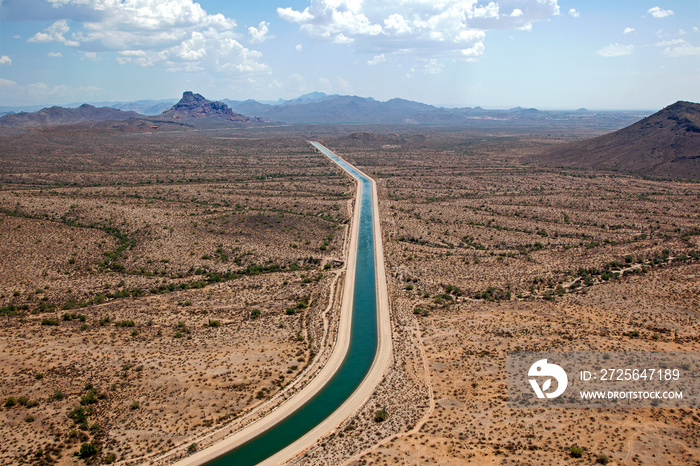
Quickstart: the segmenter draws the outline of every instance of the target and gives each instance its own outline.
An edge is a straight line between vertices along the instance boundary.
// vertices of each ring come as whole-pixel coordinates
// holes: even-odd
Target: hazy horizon
[[[510,110],[516,108],[534,108],[541,111],[564,112],[574,112],[578,110],[586,110],[596,112],[656,112],[662,108],[589,108],[585,107],[573,108],[556,108],[531,106],[527,107],[515,105],[493,106],[476,104],[463,106],[451,104],[428,104],[438,108],[481,108],[485,110]],[[78,101],[62,103],[55,103],[49,102],[41,104],[17,105],[0,105],[0,109],[9,109],[27,111],[21,109],[38,107],[47,108],[55,106],[67,108],[75,108],[84,104],[92,105],[97,107],[142,102],[176,102],[183,98],[181,94],[176,97],[170,97],[159,99],[114,100],[98,101]],[[221,99],[211,99],[204,95],[207,100],[214,101],[220,100],[239,101],[251,100],[268,105],[275,105],[279,102],[283,103],[292,101],[321,91],[313,91],[288,99],[257,99],[252,97],[245,99],[232,99],[225,97]],[[386,102],[393,99],[411,100],[401,97],[395,97],[384,100],[376,99],[372,96],[362,96],[346,94],[325,94],[331,97],[335,96],[348,97],[371,98],[379,102]],[[187,89],[187,91],[202,95],[199,91]],[[427,102],[414,101],[414,102],[427,104]],[[676,103],[670,102],[665,107]]]
[[[370,97],[383,102],[396,97],[437,106],[507,108],[625,110],[660,109],[679,100],[700,101],[700,4],[695,1],[621,1],[617,2],[553,0],[447,1],[436,4],[422,1],[300,0],[240,4],[216,0],[171,0],[111,2],[104,0],[0,0],[0,100],[4,106],[63,105],[78,102],[156,100],[177,98],[187,89],[213,100],[288,100],[313,91]]]

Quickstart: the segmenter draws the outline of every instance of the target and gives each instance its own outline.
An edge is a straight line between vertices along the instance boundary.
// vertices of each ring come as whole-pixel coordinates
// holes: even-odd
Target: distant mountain
[[[249,100],[232,105],[233,110],[249,116],[263,117],[268,119],[292,124],[303,123],[330,123],[334,124],[353,123],[390,123],[399,124],[410,123],[417,124],[457,124],[464,121],[463,118],[444,109],[439,109],[433,106],[401,99],[393,99],[386,102],[377,101],[372,98],[366,98],[355,96],[327,95],[322,93],[311,93],[278,105],[267,105]]]
[[[480,107],[468,108],[445,108],[397,98],[382,102],[371,98],[343,95],[329,95],[319,92],[314,92],[297,98],[272,105],[258,102],[254,100],[238,101],[226,101],[234,111],[250,117],[259,117],[290,124],[347,124],[406,124],[444,126],[466,126],[470,127],[517,126],[527,127],[538,126],[555,126],[564,127],[583,124],[611,130],[620,128],[637,120],[648,113],[628,112],[541,111],[534,108],[524,108],[518,107],[506,110],[488,110]]]
[[[258,121],[235,112],[223,102],[218,102],[209,101],[200,94],[196,94],[190,91],[184,92],[181,100],[157,117],[160,119],[167,119],[197,125],[212,125],[217,126],[235,124],[254,123]]]
[[[554,147],[539,155],[538,159],[545,162],[562,165],[621,171],[661,177],[700,178],[700,104],[680,101],[631,125],[615,132],[595,138]]]
[[[7,114],[0,118],[0,125],[14,127],[51,126],[81,123],[91,121],[122,121],[131,118],[138,118],[143,116],[135,112],[125,112],[117,109],[106,107],[98,108],[88,104],[84,104],[76,108],[65,108],[56,106],[42,109],[34,113],[23,112],[12,114]]]
[[[148,115],[152,116],[160,114],[171,107],[177,101],[174,99],[169,99],[165,100],[142,100],[131,102],[116,102],[107,106],[125,111],[133,111],[144,115]]]

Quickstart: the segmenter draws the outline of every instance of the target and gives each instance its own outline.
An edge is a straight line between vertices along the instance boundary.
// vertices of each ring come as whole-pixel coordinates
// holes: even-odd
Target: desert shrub
[[[581,458],[583,454],[583,449],[580,447],[575,445],[571,447],[570,446],[569,452],[572,457],[577,458]]]
[[[58,390],[51,395],[50,399],[53,400],[58,401],[63,399],[64,397],[65,399],[65,395],[62,391]]]
[[[58,326],[59,324],[59,322],[57,318],[45,318],[41,320],[41,325],[48,326]]]
[[[87,413],[82,406],[77,406],[68,413],[68,417],[73,420],[76,424],[80,424],[86,421],[87,417]]]
[[[377,410],[374,414],[374,421],[379,423],[384,421],[387,419],[388,415],[386,411],[384,410]]]
[[[256,309],[258,308],[251,310],[250,314],[251,318],[256,319],[256,318],[260,317],[261,313],[260,309]]]
[[[221,322],[218,320],[212,320],[210,319],[208,323],[209,328],[210,327],[215,327],[213,328],[219,327],[221,326]]]
[[[97,447],[91,443],[83,443],[78,453],[78,456],[83,459],[91,457],[97,454],[98,452]]]
[[[604,453],[600,453],[596,458],[596,462],[599,464],[604,464],[602,465],[608,464],[610,460],[609,456]]]
[[[131,402],[130,409],[134,410],[139,409],[140,406],[139,401],[135,400]]]
[[[197,443],[193,443],[188,446],[188,453],[192,453],[196,451],[198,449],[198,445]]]
[[[115,326],[122,327],[133,327],[135,326],[135,322],[132,320],[120,320],[122,321],[117,321],[115,322]]]
[[[285,312],[286,312],[287,315],[295,315],[296,313],[296,309],[294,308],[287,308]]]
[[[108,453],[105,457],[105,458],[104,462],[107,464],[111,464],[115,462],[116,460],[116,455],[113,453]]]
[[[16,405],[16,399],[13,397],[11,396],[6,398],[4,405],[6,408],[10,408]]]
[[[104,393],[99,393],[94,388],[89,390],[87,394],[83,395],[80,400],[80,405],[85,405],[94,404],[98,402],[98,400],[104,397]]]

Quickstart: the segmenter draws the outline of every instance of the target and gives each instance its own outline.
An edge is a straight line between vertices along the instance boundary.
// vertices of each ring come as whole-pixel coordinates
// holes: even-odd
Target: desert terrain
[[[0,418],[2,463],[70,464],[74,462],[138,464],[193,452],[259,414],[312,362],[322,363],[337,310],[328,304],[338,292],[354,190],[351,180],[306,142],[315,138],[377,180],[391,310],[394,364],[365,406],[292,464],[593,464],[699,464],[700,411],[692,409],[596,410],[516,410],[507,408],[506,357],[510,350],[700,350],[698,311],[700,304],[700,183],[657,179],[594,170],[537,166],[530,155],[544,147],[591,134],[591,129],[552,135],[546,129],[461,131],[417,128],[308,127],[169,132],[95,129],[79,126],[36,130],[0,137],[0,252],[3,258],[0,273]],[[582,448],[581,458],[571,458],[571,446]]]
[[[700,184],[652,179],[591,170],[543,169],[529,162],[532,149],[551,144],[553,138],[509,135],[427,134],[379,135],[359,133],[323,141],[378,180],[397,363],[362,412],[297,462],[322,464],[329,455],[351,459],[350,464],[698,464],[700,419],[698,409],[572,410],[553,409],[521,410],[508,409],[506,356],[509,351],[634,350],[668,350],[697,351],[700,347],[699,304]],[[389,415],[382,423],[375,422],[374,413],[382,409]],[[572,457],[571,446],[581,448],[580,458]]]
[[[44,130],[3,139],[0,239],[3,266],[0,272],[0,390],[2,394],[0,463],[73,464],[75,451],[89,462],[142,462],[179,446],[189,448],[201,434],[234,424],[254,407],[265,403],[302,372],[316,356],[327,350],[321,342],[333,319],[327,308],[343,264],[343,250],[354,187],[343,173],[301,140],[245,137],[235,134],[108,134],[76,127],[74,131]]]

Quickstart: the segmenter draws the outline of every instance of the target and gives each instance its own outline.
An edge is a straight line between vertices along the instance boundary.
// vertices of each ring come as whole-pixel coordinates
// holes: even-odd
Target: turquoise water
[[[359,230],[350,345],[346,356],[336,374],[315,396],[285,419],[253,439],[207,464],[219,466],[228,465],[242,466],[255,465],[276,453],[300,438],[331,414],[354,392],[370,369],[377,349],[376,283],[375,278],[375,258],[371,184],[369,180],[322,146],[312,143],[317,148],[360,179],[361,191]]]

